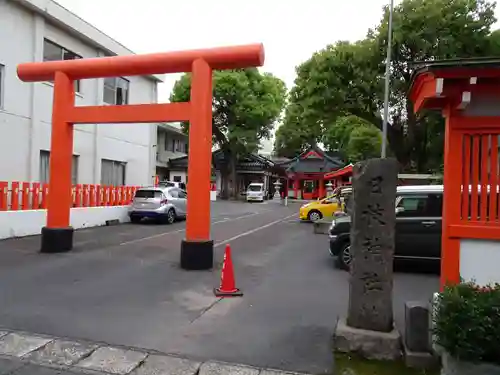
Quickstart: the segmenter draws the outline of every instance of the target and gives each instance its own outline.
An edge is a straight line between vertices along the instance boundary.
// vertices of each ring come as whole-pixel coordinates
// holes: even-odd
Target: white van
[[[254,201],[258,201],[263,202],[265,199],[266,194],[263,183],[250,183],[247,189],[246,196],[247,202]]]

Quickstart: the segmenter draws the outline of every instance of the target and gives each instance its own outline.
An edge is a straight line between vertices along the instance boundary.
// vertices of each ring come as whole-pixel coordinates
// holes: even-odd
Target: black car
[[[440,262],[441,252],[442,218],[443,185],[429,185],[427,186],[403,186],[397,188],[396,209],[395,250],[394,258],[402,260],[422,260]],[[351,219],[349,215],[334,218],[329,230],[330,244],[330,254],[336,258],[336,263],[339,268],[348,269],[351,261],[350,244],[350,237]]]

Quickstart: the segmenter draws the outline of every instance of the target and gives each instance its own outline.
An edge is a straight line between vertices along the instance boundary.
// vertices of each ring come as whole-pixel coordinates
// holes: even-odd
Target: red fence
[[[43,209],[47,208],[47,200],[50,192],[47,184],[23,182],[4,182],[0,181],[0,211],[15,210]],[[88,184],[78,184],[72,186],[73,196],[73,207],[121,206],[130,204],[139,186],[107,186]]]

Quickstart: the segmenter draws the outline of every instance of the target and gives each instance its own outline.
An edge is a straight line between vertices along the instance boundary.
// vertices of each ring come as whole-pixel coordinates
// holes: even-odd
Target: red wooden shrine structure
[[[337,187],[343,186],[351,184],[351,180],[353,168],[353,164],[350,164],[336,171],[329,172],[324,175],[324,179],[330,181],[333,189]]]
[[[327,153],[317,146],[312,147],[293,159],[277,165],[283,169],[286,176],[286,184],[284,194],[290,198],[310,200],[321,198],[326,196],[326,190],[325,173],[337,170],[343,167],[344,163],[339,156],[333,153]]]
[[[500,108],[500,59],[494,58],[425,62],[414,73],[409,96],[413,102],[415,112],[431,109],[440,110],[445,118],[444,187],[444,200],[442,230],[441,287],[448,283],[457,283],[462,278],[469,280],[474,279],[480,283],[500,282],[500,273],[498,269],[500,257],[500,209],[498,193],[499,179],[499,164]]]

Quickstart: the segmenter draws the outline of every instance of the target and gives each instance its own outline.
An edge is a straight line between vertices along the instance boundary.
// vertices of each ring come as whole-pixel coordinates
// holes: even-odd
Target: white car
[[[138,223],[143,219],[155,219],[170,224],[179,219],[186,218],[187,212],[187,193],[183,190],[176,187],[168,187],[163,186],[159,187],[144,187],[136,191],[132,204],[129,206],[128,213],[132,223]]]
[[[160,187],[175,187],[183,190],[186,191],[186,186],[183,182],[169,181],[162,181],[157,185]]]
[[[247,189],[246,196],[246,198],[247,202],[254,201],[264,202],[266,194],[263,183],[250,183]]]

